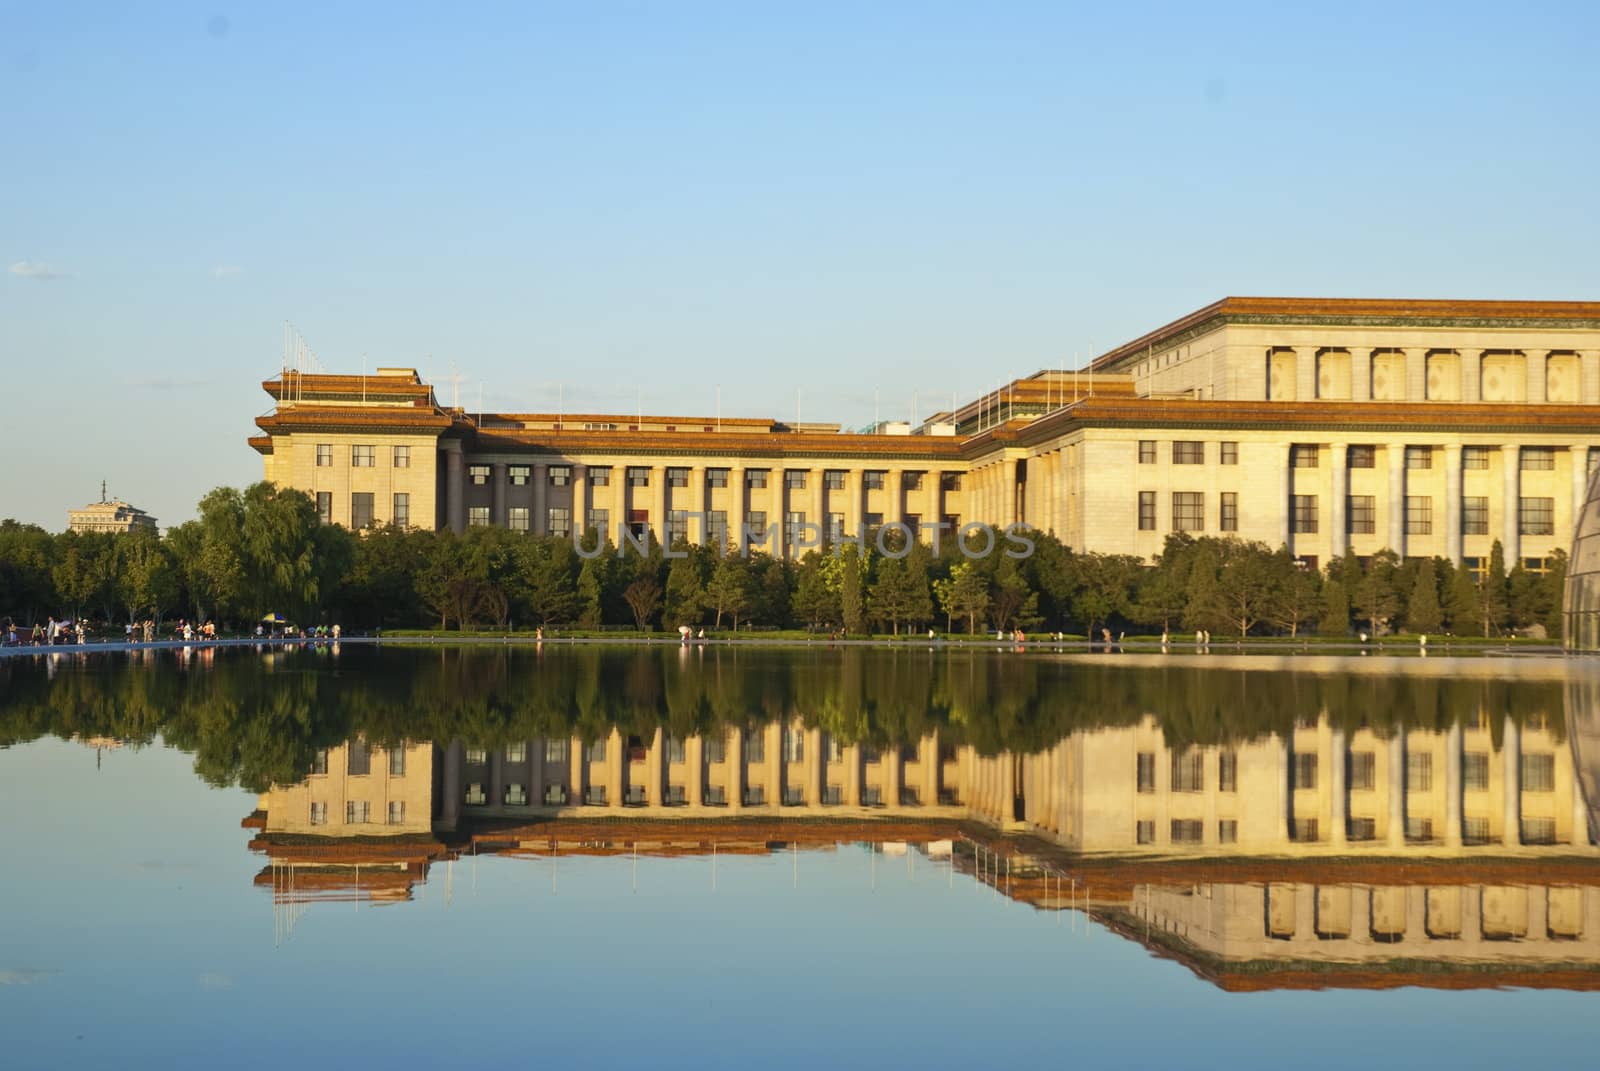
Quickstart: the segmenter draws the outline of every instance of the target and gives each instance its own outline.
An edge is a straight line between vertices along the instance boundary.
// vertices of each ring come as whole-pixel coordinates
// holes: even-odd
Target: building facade
[[[1555,549],[1566,549],[1600,455],[1600,303],[1400,301],[1227,298],[1097,357],[1086,373],[1043,371],[913,427],[885,425],[866,433],[770,420],[549,414],[476,414],[439,405],[430,386],[406,368],[360,377],[286,373],[263,385],[277,403],[250,442],[264,457],[265,478],[312,494],[325,521],[359,527],[387,523],[453,529],[486,524],[557,535],[651,531],[658,539],[738,543],[790,555],[822,536],[852,536],[898,522],[927,542],[969,523],[1023,524],[1052,533],[1076,549],[1152,557],[1174,531],[1284,544],[1308,565],[1390,549],[1405,557],[1443,556],[1481,570],[1497,540],[1508,558],[1538,570]]]
[[[79,533],[126,533],[142,529],[153,531],[157,528],[157,520],[140,509],[120,500],[104,498],[98,502],[91,503],[81,508],[68,511],[68,530]]]

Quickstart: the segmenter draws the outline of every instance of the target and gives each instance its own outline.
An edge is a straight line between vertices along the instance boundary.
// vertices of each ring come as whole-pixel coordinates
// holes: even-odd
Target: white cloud
[[[8,266],[10,274],[21,277],[43,280],[50,280],[66,278],[65,273],[58,272],[49,265],[41,262],[17,261]]]
[[[49,969],[22,968],[0,969],[0,985],[28,985],[33,984],[57,972]]]
[[[215,265],[210,268],[209,273],[213,278],[226,278],[241,275],[244,269],[237,265]]]

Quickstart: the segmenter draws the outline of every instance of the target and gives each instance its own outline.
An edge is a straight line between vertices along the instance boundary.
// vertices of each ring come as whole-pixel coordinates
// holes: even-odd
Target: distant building
[[[157,519],[140,509],[118,499],[106,499],[105,486],[102,482],[102,499],[79,509],[69,510],[69,531],[81,533],[127,533],[141,528],[152,530],[157,529]]]

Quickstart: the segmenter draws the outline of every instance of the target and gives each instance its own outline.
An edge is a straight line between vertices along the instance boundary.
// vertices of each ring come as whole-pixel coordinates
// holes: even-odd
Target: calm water
[[[0,660],[0,1066],[36,1068],[73,1063],[281,1066],[283,1061],[564,1066],[993,1066],[1028,1060],[1094,1066],[1506,1066],[1536,1055],[1570,1062],[1591,1057],[1600,977],[1600,865],[1574,751],[1594,731],[1600,675],[1576,661],[1057,658],[1008,652],[614,649],[483,651],[345,648],[341,650],[31,657]]]

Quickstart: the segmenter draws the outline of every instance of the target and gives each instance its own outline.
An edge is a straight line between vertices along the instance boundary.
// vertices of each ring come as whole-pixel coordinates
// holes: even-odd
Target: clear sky
[[[847,423],[912,416],[1011,376],[1080,359],[1227,294],[1571,299],[1600,297],[1597,88],[1592,52],[1600,17],[1595,5],[1277,5],[854,4],[204,5],[0,4],[0,418],[9,452],[0,470],[0,513],[62,529],[66,510],[98,496],[99,483],[172,524],[210,487],[258,480],[261,461],[243,442],[269,403],[258,382],[278,370],[288,320],[332,372],[401,364],[441,378],[458,367],[464,405],[517,409],[575,409],[711,412],[720,383],[724,415],[794,416]]]

